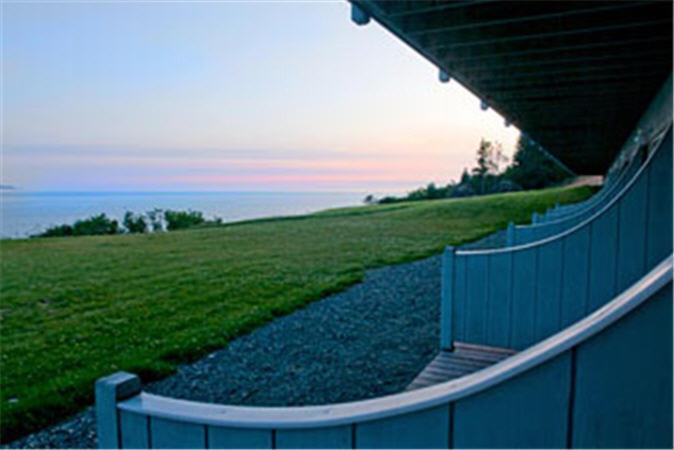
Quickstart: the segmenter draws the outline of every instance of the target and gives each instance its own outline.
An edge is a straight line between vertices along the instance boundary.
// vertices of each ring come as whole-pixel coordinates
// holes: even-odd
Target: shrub
[[[33,237],[55,237],[72,236],[73,232],[72,226],[64,224],[62,225],[54,226],[46,229],[45,231]]]
[[[514,181],[506,179],[502,179],[492,186],[489,193],[501,193],[508,192],[521,191],[522,187]]]
[[[76,221],[72,227],[73,231],[72,235],[76,236],[93,235],[104,235],[117,234],[119,231],[119,225],[117,221],[109,218],[103,213],[98,215],[89,217],[91,218]]]
[[[65,224],[51,227],[39,234],[32,237],[53,237],[74,236],[97,235],[117,234],[119,231],[119,225],[117,221],[109,218],[104,214],[100,214],[86,219],[76,221],[73,225],[69,225]]]
[[[170,231],[184,229],[203,224],[205,220],[202,213],[198,211],[178,211],[166,210],[164,213],[164,219],[166,222],[166,228]]]
[[[124,215],[123,224],[129,233],[144,233],[148,230],[148,225],[145,218],[143,214],[135,214],[128,210]]]
[[[471,196],[475,195],[475,191],[471,185],[467,183],[465,184],[461,184],[455,187],[452,192],[451,197],[464,197]]]

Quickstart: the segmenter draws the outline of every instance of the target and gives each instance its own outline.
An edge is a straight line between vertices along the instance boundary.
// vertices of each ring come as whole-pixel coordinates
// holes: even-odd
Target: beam
[[[657,42],[672,41],[672,36],[658,36],[639,39],[619,40],[577,45],[566,45],[516,51],[510,51],[487,54],[479,55],[473,55],[465,57],[453,57],[451,62],[461,63],[468,61],[475,61],[487,59],[507,59],[516,56],[520,56],[537,55],[551,53],[558,54],[564,52],[610,47],[624,47],[628,45],[641,44],[649,44]]]
[[[482,45],[495,44],[503,44],[513,42],[529,41],[535,39],[557,38],[567,36],[572,36],[582,34],[590,34],[600,32],[620,30],[632,28],[637,28],[672,23],[667,19],[660,19],[658,20],[650,20],[612,25],[569,30],[564,31],[548,32],[506,37],[493,38],[473,41],[461,42],[448,45],[444,44],[437,46],[431,47],[431,50],[449,50],[457,48],[464,48]]]
[[[460,8],[471,7],[487,3],[493,3],[498,0],[473,0],[475,1],[455,2],[448,2],[437,4],[431,6],[415,8],[404,11],[394,12],[390,12],[386,15],[390,18],[398,18],[430,13],[435,13]],[[407,4],[413,4],[412,2]]]
[[[489,20],[481,22],[458,25],[446,26],[418,30],[414,31],[406,30],[407,34],[412,37],[426,36],[432,34],[449,32],[472,29],[517,24],[532,21],[538,21],[563,18],[606,11],[612,11],[638,7],[643,7],[645,3],[618,3],[613,5],[590,8],[586,8],[545,14],[539,14],[528,16],[521,16],[495,20]]]
[[[619,53],[613,53],[600,56],[576,57],[560,57],[557,55],[551,58],[545,59],[538,59],[514,60],[506,57],[500,58],[498,62],[488,63],[479,62],[473,65],[465,63],[460,59],[455,60],[451,58],[450,63],[451,67],[456,70],[473,73],[488,72],[492,70],[492,64],[504,69],[522,68],[537,69],[543,66],[558,66],[569,63],[578,65],[585,64],[602,63],[615,60],[624,60],[632,58],[648,59],[660,57],[667,58],[671,57],[671,49],[656,49],[649,51],[644,51],[636,50],[632,52],[623,51]]]

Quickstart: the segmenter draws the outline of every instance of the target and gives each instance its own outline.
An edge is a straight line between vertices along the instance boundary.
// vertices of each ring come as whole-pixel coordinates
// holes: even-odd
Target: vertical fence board
[[[566,428],[570,383],[570,353],[566,352],[552,360],[490,389],[457,401],[454,405],[453,447],[458,448],[565,448],[567,427]]]
[[[479,344],[485,343],[486,331],[486,311],[488,307],[488,288],[489,282],[488,257],[481,255],[477,255],[468,259],[466,269],[466,277],[467,281],[466,292],[466,328],[464,331],[468,342]]]
[[[177,421],[154,417],[150,419],[151,440],[153,448],[205,448],[206,444],[206,435],[204,425]]]
[[[487,338],[484,344],[501,347],[508,347],[509,343],[510,325],[510,314],[512,270],[511,264],[512,260],[512,254],[509,252],[493,254],[489,259],[490,287],[489,291],[487,317]]]
[[[219,449],[235,449],[239,448],[254,449],[272,449],[272,430],[246,429],[240,429],[208,426],[208,448]]]
[[[589,309],[586,313],[592,312],[603,305],[613,297],[615,293],[616,260],[618,256],[618,244],[617,237],[619,229],[618,222],[618,209],[614,207],[607,211],[593,222],[591,233],[591,253],[590,280],[588,304]]]
[[[533,339],[534,311],[534,305],[536,292],[535,267],[536,254],[534,249],[528,249],[514,252],[513,257],[513,279],[512,296],[513,302],[512,306],[511,329],[511,347],[515,349],[522,349],[532,343]]]
[[[573,424],[573,447],[635,448],[672,448],[672,286],[670,282],[651,299],[624,318],[588,341],[580,344],[577,350]]]
[[[352,448],[352,427],[349,425],[337,427],[290,430],[278,430],[276,433],[276,448],[283,449],[291,449],[296,448],[301,449],[324,448],[334,448],[339,449],[348,448]]]
[[[129,449],[138,449],[149,448],[151,444],[149,437],[148,428],[149,420],[148,416],[125,411],[120,411],[120,431],[122,448]]]
[[[355,444],[356,448],[449,448],[449,427],[450,419],[449,404],[390,418],[357,424]]]
[[[642,172],[640,177],[627,194],[620,202],[619,220],[620,224],[618,237],[620,250],[617,271],[616,288],[619,293],[641,278],[646,271],[645,264],[645,247],[643,239],[646,227],[647,199],[649,168]]]
[[[587,302],[588,286],[590,277],[588,251],[590,244],[590,231],[589,227],[584,227],[577,232],[565,237],[565,250],[563,267],[561,268],[563,281],[561,288],[561,326],[565,327],[582,318],[585,314],[585,306]]]
[[[534,339],[538,341],[553,334],[560,329],[561,319],[561,305],[560,301],[561,291],[563,254],[562,256],[563,245],[561,240],[555,240],[540,248],[538,256],[537,272],[535,276],[537,277],[537,285],[535,327]]]
[[[672,251],[672,216],[673,212],[672,183],[672,131],[670,130],[663,142],[651,168],[649,180],[648,216],[646,236],[646,266],[649,270],[669,255]]]
[[[455,276],[454,269],[455,253],[453,247],[447,247],[443,253],[442,259],[441,276],[441,302],[440,325],[440,348],[444,350],[450,350],[453,346],[454,338],[453,321],[454,287],[454,282]]]
[[[453,310],[454,340],[466,341],[465,325],[466,307],[467,300],[466,295],[466,262],[469,257],[457,254],[454,259],[455,267],[455,271],[453,299]]]

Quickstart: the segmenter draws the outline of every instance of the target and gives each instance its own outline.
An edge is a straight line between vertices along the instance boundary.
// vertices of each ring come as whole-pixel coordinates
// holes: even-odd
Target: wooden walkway
[[[496,363],[516,353],[514,350],[463,343],[455,342],[453,351],[441,351],[412,382],[408,386],[406,390],[412,390],[421,388],[458,378],[480,370]]]

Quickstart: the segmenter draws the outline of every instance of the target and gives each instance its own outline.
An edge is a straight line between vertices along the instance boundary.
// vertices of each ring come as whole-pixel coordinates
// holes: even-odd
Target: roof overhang
[[[486,106],[491,107],[579,175],[605,172],[636,124],[640,116],[672,71],[672,1],[510,1],[488,0],[462,1],[406,0],[402,1],[350,0],[356,8],[354,21],[365,24],[370,16],[440,68],[441,82],[451,76],[480,98]]]

